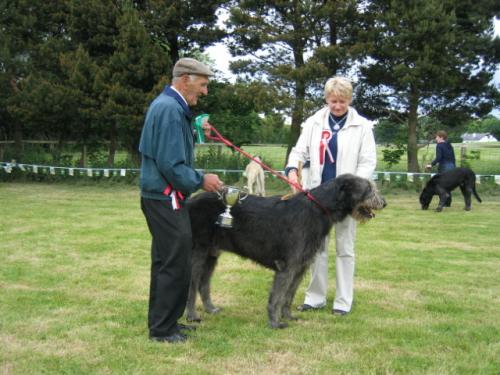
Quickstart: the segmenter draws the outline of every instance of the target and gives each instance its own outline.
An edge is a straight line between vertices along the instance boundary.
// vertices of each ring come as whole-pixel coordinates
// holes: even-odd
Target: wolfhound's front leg
[[[438,186],[437,189],[436,188],[439,197],[439,201],[438,205],[436,209],[436,212],[441,212],[446,204],[447,200],[451,197],[451,193],[450,193],[444,189]]]
[[[217,314],[221,309],[214,306],[211,300],[211,294],[210,290],[211,280],[212,275],[218,260],[218,255],[209,255],[206,260],[205,265],[200,280],[199,287],[199,291],[204,307],[205,311],[211,314]]]
[[[289,320],[294,320],[298,319],[291,315],[291,306],[298,287],[303,278],[303,276],[307,269],[308,265],[301,265],[293,277],[293,279],[288,289],[285,294],[285,299],[282,311],[282,318]]]
[[[274,278],[273,284],[269,298],[268,305],[268,309],[269,323],[272,328],[286,328],[288,324],[280,321],[282,315],[282,311],[285,300],[285,295],[294,279],[294,274],[287,269],[282,271],[276,271]]]
[[[201,319],[196,311],[196,300],[198,291],[200,287],[200,283],[202,282],[202,277],[206,271],[208,263],[207,249],[200,248],[195,245],[193,249],[193,253],[191,267],[191,279],[186,308],[186,317],[187,321],[194,322],[200,322]]]

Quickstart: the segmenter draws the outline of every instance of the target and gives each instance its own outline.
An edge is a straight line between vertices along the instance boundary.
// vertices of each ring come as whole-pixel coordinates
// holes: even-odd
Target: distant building
[[[478,142],[496,142],[498,141],[494,136],[489,133],[465,133],[461,135],[462,141],[463,143]]]

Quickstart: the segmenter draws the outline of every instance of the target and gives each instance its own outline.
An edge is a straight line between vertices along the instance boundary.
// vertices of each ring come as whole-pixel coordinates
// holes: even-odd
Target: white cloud
[[[223,73],[224,77],[229,79],[231,75],[229,68],[229,63],[231,60],[231,56],[226,46],[222,43],[218,43],[214,45],[209,47],[205,51],[211,59],[215,61],[215,68]]]

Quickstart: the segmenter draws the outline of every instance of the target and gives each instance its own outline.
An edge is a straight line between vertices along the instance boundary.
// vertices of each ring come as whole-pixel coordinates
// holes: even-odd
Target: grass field
[[[152,343],[147,339],[146,316],[149,281],[149,235],[140,209],[137,189],[129,186],[102,187],[43,184],[0,183],[0,374],[265,374],[500,374],[500,198],[483,194],[483,204],[474,201],[472,212],[463,212],[461,198],[455,193],[453,206],[441,214],[419,210],[416,193],[394,192],[385,196],[389,206],[372,221],[358,227],[355,303],[352,314],[334,318],[329,309],[296,315],[301,318],[284,331],[267,328],[266,301],[272,274],[259,266],[230,254],[223,254],[214,276],[213,299],[224,311],[212,317],[202,312],[204,321],[186,344],[175,345]],[[330,278],[329,307],[334,294],[334,264],[332,257]],[[293,307],[302,302],[307,281],[303,280]]]
[[[464,148],[464,153],[469,156],[476,156],[477,159],[468,159],[467,161],[472,169],[478,174],[500,174],[500,142],[493,143],[453,144],[457,162],[457,166],[461,166],[461,158],[462,148]],[[279,170],[284,168],[287,146],[268,146],[243,146],[244,150],[254,155],[260,155],[266,163],[272,167]],[[405,153],[399,163],[390,167],[383,159],[383,155],[382,150],[386,147],[383,145],[377,145],[377,171],[384,171],[407,172],[407,157]],[[421,167],[433,160],[435,156],[435,144],[419,149],[419,164]],[[198,153],[206,152],[207,148],[203,146],[197,148]],[[229,149],[224,146],[224,152],[230,153]]]

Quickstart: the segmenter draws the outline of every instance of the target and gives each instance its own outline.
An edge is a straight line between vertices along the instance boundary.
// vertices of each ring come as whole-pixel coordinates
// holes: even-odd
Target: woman
[[[442,173],[451,169],[455,169],[455,157],[453,148],[451,144],[447,140],[447,133],[441,130],[436,133],[435,141],[436,139],[436,157],[431,163],[426,166],[427,169],[429,169],[438,163],[438,173]]]
[[[309,166],[304,188],[311,189],[342,174],[351,173],[366,178],[371,178],[376,166],[376,147],[371,124],[367,119],[361,116],[350,105],[352,101],[352,86],[350,81],[343,77],[334,77],[325,82],[324,97],[327,105],[308,118],[302,126],[302,131],[297,143],[289,155],[286,172],[291,181],[298,182],[297,172],[299,164],[308,162]],[[356,221],[349,217],[335,225],[336,243],[336,295],[333,305],[333,314],[342,316],[350,312],[352,306],[355,257],[354,250]],[[326,305],[328,273],[328,236],[324,241],[322,250],[318,255],[312,267],[312,278],[306,293],[304,304],[298,307],[301,312],[321,308]]]

